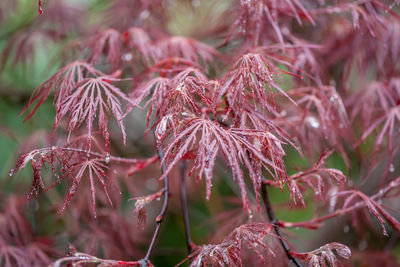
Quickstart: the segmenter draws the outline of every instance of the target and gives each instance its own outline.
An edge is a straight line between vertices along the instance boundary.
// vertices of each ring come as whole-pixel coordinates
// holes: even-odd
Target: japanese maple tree
[[[398,220],[400,179],[398,175],[400,139],[400,23],[398,1],[372,0],[256,0],[186,1],[136,0],[92,1],[93,7],[78,6],[63,0],[38,1],[38,14],[23,27],[9,34],[1,56],[2,68],[27,65],[39,43],[50,42],[63,46],[56,58],[63,66],[36,88],[21,112],[27,122],[32,119],[44,103],[52,100],[55,111],[53,131],[41,135],[47,145],[39,148],[27,140],[21,147],[21,154],[9,176],[29,166],[32,171],[31,187],[26,199],[12,195],[4,204],[0,216],[0,264],[6,266],[55,266],[153,266],[160,233],[170,230],[163,224],[174,215],[182,221],[182,234],[175,234],[186,243],[187,255],[174,264],[196,266],[332,266],[368,264],[398,264],[390,253],[398,244],[400,225]],[[49,194],[50,210],[38,222],[56,213],[64,228],[59,230],[70,238],[61,240],[55,234],[44,239],[31,229],[23,211],[18,209],[34,198],[41,199],[43,193]],[[216,209],[203,221],[190,219],[197,210],[194,200]],[[204,238],[191,237],[197,226],[212,224]],[[303,231],[313,231],[320,237],[312,242],[301,238]],[[13,8],[10,0],[0,4],[1,15]],[[295,214],[304,213],[302,217],[289,216],[279,218],[281,208]],[[69,251],[53,247],[58,241],[70,246]],[[342,237],[343,227],[352,237]],[[377,243],[366,250],[369,240]],[[230,191],[229,197],[223,196],[222,190]],[[132,136],[140,132],[140,141]]]

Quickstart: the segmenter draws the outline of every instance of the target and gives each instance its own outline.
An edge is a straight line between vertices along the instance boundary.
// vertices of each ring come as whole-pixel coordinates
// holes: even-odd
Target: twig
[[[156,218],[156,226],[151,242],[149,246],[146,254],[144,258],[139,261],[140,262],[142,267],[144,267],[148,266],[149,260],[150,255],[154,247],[156,241],[158,237],[162,223],[163,220],[167,209],[168,204],[169,190],[168,180],[168,176],[165,176],[163,182],[164,180],[164,193],[163,191],[164,200],[162,208],[159,214]],[[163,150],[161,146],[160,147],[157,152],[160,160],[161,161],[163,157]],[[161,169],[163,174],[164,174],[166,170],[166,166],[165,162],[162,162],[162,164]]]
[[[88,154],[92,156],[101,157],[105,157],[103,158],[107,161],[113,162],[112,161],[123,163],[139,163],[150,160],[151,162],[155,162],[159,157],[159,155],[155,155],[149,158],[145,159],[126,158],[114,156],[107,154],[105,155],[101,153],[96,152],[78,148],[69,147],[65,147],[51,146],[53,147],[48,147],[35,150],[36,151],[42,152],[46,152],[58,149],[59,150],[77,153]]]
[[[266,210],[268,217],[270,221],[273,225],[275,232],[287,257],[294,265],[298,267],[302,267],[302,264],[295,258],[291,255],[291,251],[290,248],[283,238],[280,232],[278,221],[275,216],[272,206],[270,202],[267,190],[265,184],[263,184],[261,190],[262,195]]]
[[[187,204],[186,186],[185,179],[186,165],[186,161],[182,160],[180,165],[181,177],[180,189],[181,203],[183,217],[184,221],[185,233],[187,248],[189,255],[193,252],[194,248],[194,244],[191,237],[190,230],[189,216]]]
[[[319,228],[324,221],[346,214],[351,212],[357,209],[366,207],[367,203],[364,201],[360,201],[349,207],[340,209],[333,212],[320,217],[317,217],[310,220],[297,222],[291,222],[277,221],[277,225],[280,227],[289,228],[296,227],[300,227],[310,229],[315,229]],[[393,188],[397,188],[400,183],[400,176],[392,181],[385,187],[381,189],[375,194],[370,197],[371,200],[376,201],[385,197]]]

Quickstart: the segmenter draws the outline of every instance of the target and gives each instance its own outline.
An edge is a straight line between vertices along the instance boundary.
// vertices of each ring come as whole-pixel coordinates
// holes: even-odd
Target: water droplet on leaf
[[[390,164],[389,168],[389,172],[393,173],[395,170],[394,165],[392,164]]]
[[[42,0],[39,0],[38,5],[39,3],[38,11],[39,9],[39,14],[42,15],[43,13],[42,4]]]
[[[315,117],[309,116],[304,120],[313,128],[317,128],[315,129],[319,128],[320,124],[318,120]]]
[[[132,54],[130,53],[125,53],[123,56],[123,60],[126,61],[130,61],[132,58]]]
[[[149,17],[150,13],[148,10],[143,10],[140,15],[140,19],[145,19]]]

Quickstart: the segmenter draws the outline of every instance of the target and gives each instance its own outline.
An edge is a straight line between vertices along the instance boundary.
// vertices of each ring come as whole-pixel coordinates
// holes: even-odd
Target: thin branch
[[[168,176],[165,176],[163,180],[164,182],[164,190],[163,194],[164,196],[164,200],[162,208],[159,214],[156,218],[156,228],[153,235],[152,239],[146,254],[144,258],[140,260],[141,266],[144,267],[148,266],[149,260],[150,255],[154,247],[156,241],[158,237],[162,223],[163,220],[167,209],[168,204],[169,190],[168,180]],[[160,160],[161,161],[163,157],[163,150],[161,146],[160,147],[157,152]],[[166,169],[166,167],[165,162],[162,162],[162,164],[161,169],[163,174],[165,173]]]
[[[287,257],[294,265],[298,267],[302,267],[302,265],[297,259],[292,256],[291,251],[289,246],[283,238],[280,232],[278,221],[275,216],[268,194],[267,189],[265,184],[263,184],[261,188],[262,197],[264,202],[267,214],[270,221],[273,224],[275,232]]]
[[[185,179],[186,165],[186,161],[182,160],[180,165],[181,177],[180,189],[181,203],[183,217],[184,221],[185,233],[187,248],[189,255],[193,252],[195,246],[193,242],[192,241],[190,230],[189,216],[187,204],[186,185]]]
[[[83,153],[88,154],[94,156],[100,157],[104,156],[103,154],[87,150],[75,148],[63,147],[57,147],[61,150],[69,151],[79,153]],[[109,157],[108,158],[109,161],[114,161],[126,163],[136,163],[141,160],[140,159],[122,158],[123,157],[112,156],[106,153],[105,158]]]
[[[49,147],[38,149],[38,151],[48,151],[57,149],[59,150],[77,153],[87,154],[87,155],[91,156],[100,157],[98,158],[104,157],[106,162],[107,161],[111,162],[130,163],[139,163],[148,159],[140,159],[128,158],[113,156],[108,154],[104,154],[96,152],[83,149],[76,148],[70,147],[58,147],[52,146],[54,147]],[[159,155],[155,155],[150,158],[149,159],[153,159],[155,162],[159,157]]]
[[[310,220],[298,222],[291,222],[277,221],[277,226],[287,228],[300,227],[310,229],[315,229],[319,228],[324,221],[349,213],[357,209],[366,207],[367,203],[364,201],[360,201],[349,207],[340,209],[326,215],[319,217],[314,218]],[[387,186],[379,191],[375,194],[371,196],[371,200],[376,201],[385,197],[391,190],[399,185],[400,181],[400,176],[394,180]]]

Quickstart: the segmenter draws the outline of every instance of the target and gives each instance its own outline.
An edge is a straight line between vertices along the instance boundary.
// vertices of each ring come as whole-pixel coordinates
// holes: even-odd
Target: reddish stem
[[[138,163],[144,161],[149,161],[149,164],[155,162],[159,157],[160,156],[156,154],[150,158],[146,159],[137,159],[120,157],[108,155],[105,155],[101,153],[86,150],[77,148],[65,147],[48,147],[46,148],[42,148],[41,151],[45,151],[57,149],[65,151],[87,154],[91,156],[101,157],[105,157],[107,159],[106,160],[119,162],[124,163]]]
[[[163,180],[164,182],[164,193],[163,191],[164,200],[162,208],[159,214],[156,218],[156,227],[150,244],[146,254],[144,258],[139,261],[140,262],[142,267],[144,267],[148,266],[149,260],[150,255],[154,247],[156,241],[158,237],[163,220],[167,210],[169,193],[168,176],[165,176]],[[160,160],[160,162],[163,157],[163,150],[161,146],[158,150],[158,156]],[[162,162],[162,164],[161,169],[163,174],[164,174],[166,170],[166,166],[165,162]]]
[[[185,230],[185,235],[187,248],[189,255],[194,251],[195,246],[193,242],[192,241],[190,230],[189,216],[187,204],[186,185],[185,177],[186,167],[186,161],[182,159],[180,167],[181,175],[181,182],[180,186],[181,204]]]
[[[263,185],[261,189],[263,199],[268,217],[270,221],[274,228],[276,234],[287,257],[294,265],[298,267],[302,267],[302,265],[296,258],[295,259],[291,253],[291,250],[289,246],[283,238],[280,232],[280,225],[278,220],[277,220],[272,207],[268,194],[267,190],[266,185]]]
[[[353,211],[360,208],[367,206],[367,203],[364,201],[359,201],[351,207],[348,207],[343,209],[337,210],[329,214],[306,221],[298,222],[288,222],[278,221],[278,225],[285,228],[300,227],[310,229],[317,229],[321,226],[323,222],[329,219],[337,217]],[[377,193],[370,197],[370,199],[375,201],[380,199],[384,197],[390,190],[398,186],[398,184],[400,181],[400,177],[392,181],[389,185],[382,189],[377,192]]]

